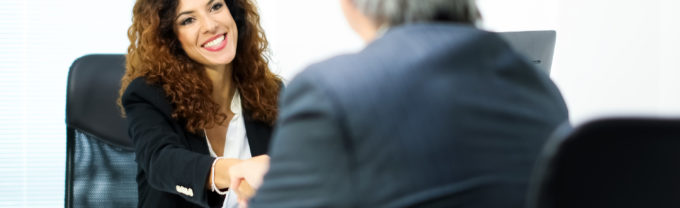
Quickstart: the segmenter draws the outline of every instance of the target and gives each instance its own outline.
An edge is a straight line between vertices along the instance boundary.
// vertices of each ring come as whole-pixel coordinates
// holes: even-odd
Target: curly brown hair
[[[128,36],[130,44],[126,58],[126,72],[122,79],[122,85],[119,91],[118,105],[122,108],[121,97],[132,80],[139,77],[144,77],[148,83],[160,86],[174,107],[172,118],[185,120],[187,130],[194,133],[198,130],[212,127],[225,121],[228,115],[219,111],[220,105],[211,98],[212,85],[203,66],[189,57],[182,48],[175,31],[174,17],[180,0],[137,0],[133,9],[132,25],[128,28]],[[236,55],[232,62],[233,70],[232,79],[241,96],[243,108],[249,113],[252,118],[272,125],[276,119],[277,111],[277,97],[282,82],[280,78],[271,72],[268,67],[268,58],[266,54],[268,43],[260,23],[260,18],[254,3],[250,0],[226,0],[226,4],[230,11],[237,25],[238,33],[238,39]]]

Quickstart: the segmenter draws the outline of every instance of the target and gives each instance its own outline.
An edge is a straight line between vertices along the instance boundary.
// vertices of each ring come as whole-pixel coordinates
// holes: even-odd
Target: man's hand
[[[255,189],[254,189],[249,185],[247,181],[241,179],[239,184],[235,184],[233,185],[238,185],[238,189],[234,189],[234,191],[237,195],[239,198],[238,197],[239,208],[247,208],[248,206],[247,201],[255,195]]]
[[[232,187],[239,187],[234,190],[239,197],[239,201],[242,207],[247,206],[246,202],[255,195],[257,188],[259,188],[262,183],[264,175],[265,175],[269,168],[269,163],[270,159],[268,155],[263,155],[251,158],[230,167],[229,172],[230,179]]]

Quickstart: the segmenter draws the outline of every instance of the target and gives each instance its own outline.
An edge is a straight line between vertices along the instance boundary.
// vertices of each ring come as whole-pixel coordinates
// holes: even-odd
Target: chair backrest
[[[78,58],[71,66],[68,77],[66,107],[67,145],[66,178],[65,207],[137,207],[137,185],[135,179],[137,170],[137,166],[134,160],[134,154],[132,142],[127,133],[127,125],[116,103],[120,81],[125,70],[125,57],[120,53],[110,55],[88,55]]]
[[[538,162],[528,196],[529,208],[550,208],[571,207],[588,208],[615,207],[619,208],[634,207],[680,207],[680,120],[643,118],[611,118],[590,122],[579,127],[565,136],[551,139],[547,144],[542,156]]]

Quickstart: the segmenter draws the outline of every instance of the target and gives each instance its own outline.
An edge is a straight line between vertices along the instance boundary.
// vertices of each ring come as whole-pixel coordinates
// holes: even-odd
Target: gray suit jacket
[[[311,66],[295,78],[284,91],[281,100],[280,116],[271,145],[271,166],[257,195],[251,202],[251,207],[395,207],[418,206],[445,207],[523,207],[530,172],[541,147],[556,127],[568,120],[567,109],[559,91],[546,74],[538,70],[515,52],[495,34],[483,31],[467,26],[441,23],[408,25],[392,29],[358,53],[340,56]]]

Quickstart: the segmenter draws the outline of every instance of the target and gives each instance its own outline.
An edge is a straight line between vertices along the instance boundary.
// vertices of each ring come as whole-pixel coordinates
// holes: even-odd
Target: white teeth
[[[204,47],[213,47],[219,45],[224,39],[224,35],[221,36],[216,39],[211,41],[204,45]]]

